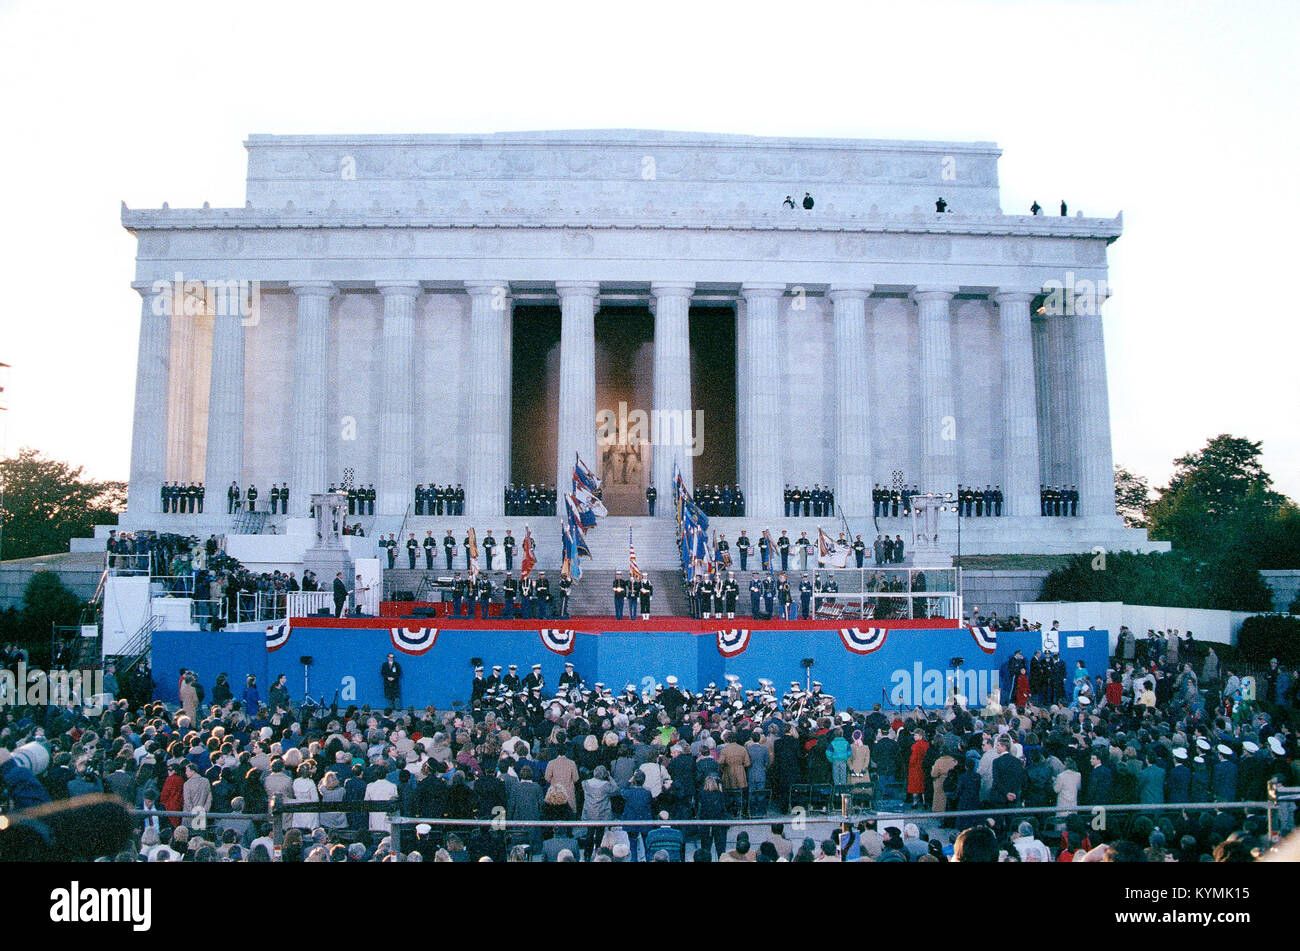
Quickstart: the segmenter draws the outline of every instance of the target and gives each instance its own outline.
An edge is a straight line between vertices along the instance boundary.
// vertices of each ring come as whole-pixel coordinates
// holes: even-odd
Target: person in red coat
[[[183,792],[184,784],[183,767],[177,764],[170,767],[168,776],[163,785],[159,798],[159,803],[164,811],[181,811],[183,807]],[[168,820],[174,828],[180,825],[181,821],[180,817],[169,815]]]
[[[913,733],[913,742],[910,749],[908,761],[907,788],[908,804],[922,807],[925,788],[925,774],[923,763],[930,744],[925,740],[925,735],[922,731],[918,730]]]

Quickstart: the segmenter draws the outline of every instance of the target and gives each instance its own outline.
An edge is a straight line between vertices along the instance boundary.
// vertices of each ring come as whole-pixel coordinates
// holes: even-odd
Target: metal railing
[[[286,605],[287,617],[305,617],[312,616],[323,610],[333,610],[333,597],[331,591],[299,591],[287,593]]]

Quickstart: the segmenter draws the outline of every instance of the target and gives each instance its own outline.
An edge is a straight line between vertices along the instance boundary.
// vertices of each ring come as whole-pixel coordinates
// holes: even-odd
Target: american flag
[[[629,574],[632,579],[640,579],[642,575],[637,564],[636,556],[632,536],[632,531],[629,527]]]

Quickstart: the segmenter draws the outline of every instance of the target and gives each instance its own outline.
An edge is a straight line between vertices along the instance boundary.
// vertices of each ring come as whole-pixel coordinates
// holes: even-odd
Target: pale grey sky
[[[109,478],[127,477],[139,303],[131,288],[135,242],[119,225],[119,201],[135,207],[242,206],[245,156],[241,143],[249,133],[481,132],[558,128],[652,128],[769,135],[997,141],[1004,152],[1000,168],[1003,210],[1021,213],[1035,198],[1051,211],[1062,198],[1089,215],[1125,214],[1126,233],[1110,250],[1112,297],[1105,310],[1115,459],[1161,484],[1174,458],[1223,430],[1265,442],[1265,463],[1284,492],[1300,498],[1300,378],[1291,279],[1298,208],[1297,36],[1300,3],[1284,2],[1042,2],[720,4],[710,3],[173,3],[0,3],[0,170],[8,218],[0,238],[6,305],[0,315],[0,361],[12,364],[5,450],[31,445]]]

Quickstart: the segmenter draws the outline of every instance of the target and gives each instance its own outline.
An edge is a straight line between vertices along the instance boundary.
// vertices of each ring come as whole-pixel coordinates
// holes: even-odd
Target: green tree
[[[1151,492],[1147,479],[1128,470],[1123,465],[1115,464],[1114,471],[1116,510],[1123,518],[1126,525],[1131,528],[1142,528],[1147,526],[1147,510],[1151,502]]]
[[[33,661],[48,663],[49,644],[54,626],[70,626],[78,623],[83,603],[73,591],[64,584],[56,572],[44,569],[33,574],[25,588],[19,622],[19,643],[26,647]]]
[[[1248,611],[1265,611],[1271,609],[1271,592],[1256,569],[1232,551],[1213,563],[1179,552],[1175,552],[1142,554],[1127,552],[1107,553],[1104,557],[1088,554],[1075,555],[1066,565],[1053,571],[1044,581],[1040,599],[1046,601],[1115,601],[1144,605]]]
[[[66,552],[71,538],[92,536],[95,524],[115,524],[126,503],[126,483],[118,481],[95,481],[87,478],[82,467],[47,458],[32,448],[22,448],[16,457],[0,460],[0,479],[3,485],[3,537],[1,554],[6,560]]]
[[[1176,459],[1174,476],[1147,510],[1151,538],[1170,541],[1175,549],[1210,563],[1218,563],[1228,551],[1236,552],[1252,567],[1300,567],[1300,520],[1292,503],[1272,488],[1272,480],[1260,463],[1261,443],[1225,434],[1211,438],[1203,449]]]

